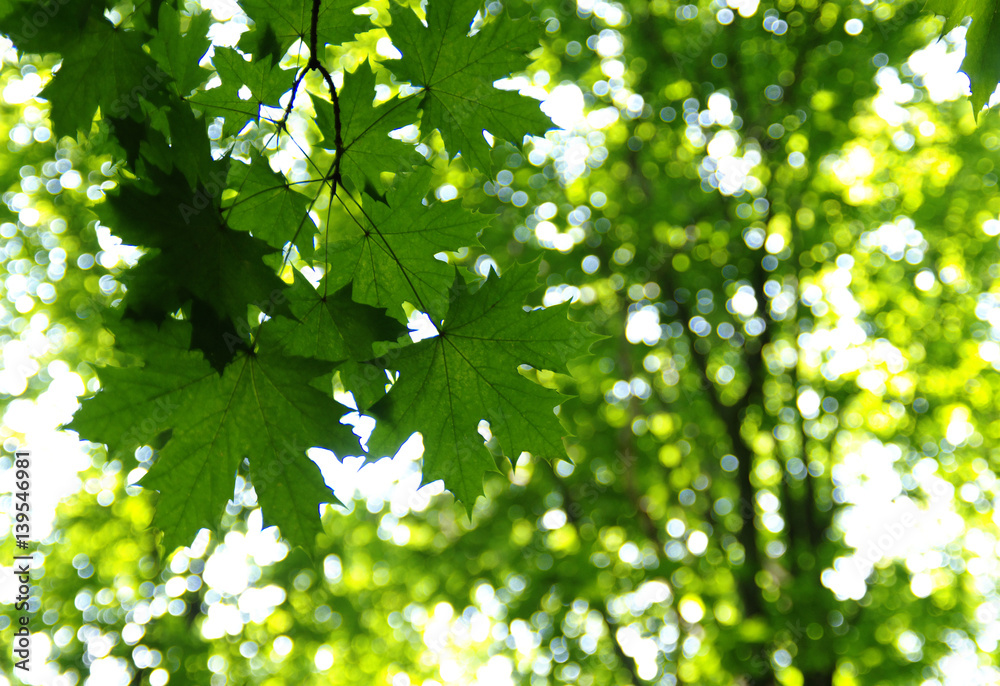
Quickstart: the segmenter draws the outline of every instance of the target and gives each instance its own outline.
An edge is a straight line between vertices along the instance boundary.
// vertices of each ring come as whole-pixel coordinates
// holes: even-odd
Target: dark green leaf
[[[448,292],[454,276],[454,267],[432,257],[437,253],[475,244],[477,235],[488,223],[491,217],[466,211],[459,202],[422,204],[430,178],[430,168],[422,167],[416,172],[400,177],[389,194],[387,205],[366,198],[363,203],[364,213],[350,203],[345,206],[354,220],[332,230],[330,240],[331,286],[339,287],[353,280],[353,297],[358,302],[385,308],[396,317],[404,318],[402,303],[407,302],[437,318],[442,317],[448,306]]]
[[[472,1],[454,2],[432,0],[428,5],[426,27],[409,11],[396,12],[389,36],[405,58],[391,66],[399,77],[425,89],[422,99],[424,131],[438,128],[450,153],[461,153],[468,164],[484,172],[490,172],[489,145],[481,133],[485,129],[496,137],[519,144],[526,133],[541,134],[552,125],[534,100],[494,88],[494,82],[526,67],[525,53],[538,47],[537,26],[526,19],[512,19],[507,16],[495,17],[469,37],[470,24],[481,3]]]
[[[117,29],[104,19],[90,18],[74,41],[67,43],[64,48],[62,66],[39,96],[51,101],[51,117],[56,136],[75,136],[80,129],[89,134],[95,112],[99,106],[104,116],[124,117],[139,106],[140,98],[150,99],[170,78],[142,49],[139,37],[133,32]]]
[[[375,95],[375,77],[370,67],[363,65],[352,74],[345,75],[344,83],[338,95],[341,112],[341,135],[344,147],[340,169],[342,174],[361,188],[369,187],[380,193],[386,189],[381,177],[382,172],[405,173],[424,160],[412,146],[389,136],[389,132],[416,122],[418,118],[417,98],[393,99],[376,107],[372,103]],[[335,150],[335,121],[333,104],[314,96],[313,101],[317,116],[317,125],[324,136],[319,145]]]
[[[469,293],[464,285],[459,290],[438,335],[399,350],[385,362],[399,371],[399,378],[387,395],[370,409],[378,421],[368,447],[374,455],[390,454],[416,430],[422,433],[424,445],[423,481],[441,480],[470,510],[481,491],[483,474],[495,466],[477,431],[480,420],[487,420],[500,448],[513,463],[523,450],[549,460],[566,454],[561,438],[567,434],[553,410],[563,399],[558,393],[527,380],[519,371],[520,364],[555,371],[565,370],[566,360],[584,353],[597,338],[581,325],[567,320],[567,305],[525,312],[522,306],[526,295],[537,288],[534,266],[517,266],[500,279],[492,275],[476,293]]]
[[[183,98],[200,86],[208,79],[211,73],[198,64],[207,51],[211,43],[207,33],[212,20],[210,12],[203,12],[191,18],[187,31],[181,35],[180,24],[180,14],[169,4],[161,4],[159,12],[157,37],[150,42],[150,53],[163,69],[173,76],[172,87],[176,95]]]
[[[178,426],[141,485],[161,491],[153,524],[164,532],[164,547],[168,552],[191,541],[200,527],[214,527],[234,489],[237,464],[245,457],[250,459],[251,477],[267,524],[276,524],[290,542],[312,550],[315,534],[321,530],[318,507],[325,502],[337,502],[332,492],[324,484],[318,467],[303,454],[309,447],[323,447],[342,455],[356,449],[356,441],[349,427],[336,421],[341,410],[334,401],[308,384],[327,370],[324,364],[284,355],[274,358],[246,355],[234,362],[223,377],[192,392],[178,416]]]
[[[294,284],[285,292],[291,312],[298,321],[283,317],[275,317],[262,328],[262,343],[272,341],[289,354],[314,357],[321,360],[336,362],[350,359],[367,360],[374,356],[373,345],[380,341],[394,341],[407,330],[399,322],[385,315],[385,311],[351,301],[349,285],[327,294],[325,284],[321,283],[319,288],[315,288],[296,272]]]
[[[241,355],[219,377],[200,356],[184,349],[191,332],[190,324],[170,320],[157,331],[148,324],[121,324],[118,329],[123,345],[143,345],[145,354],[144,366],[102,371],[103,388],[89,404],[93,406],[69,426],[86,438],[106,442],[113,446],[147,442],[166,427],[173,431],[141,485],[161,491],[153,525],[163,531],[166,552],[190,543],[200,527],[214,528],[234,490],[237,467],[242,459],[249,458],[252,479],[266,522],[278,525],[288,541],[311,549],[315,535],[320,529],[319,504],[336,501],[317,468],[304,454],[309,447],[321,447],[343,454],[358,447],[351,428],[338,422],[342,409],[327,395],[310,386],[311,380],[329,373],[330,364],[286,355]],[[157,406],[163,412],[144,417]]]
[[[285,285],[261,259],[274,250],[262,241],[229,228],[223,223],[217,200],[225,186],[223,173],[218,172],[220,182],[193,192],[177,173],[164,179],[158,194],[150,194],[132,185],[124,186],[101,207],[100,218],[128,242],[157,250],[141,258],[140,263],[128,273],[129,290],[125,300],[126,307],[145,317],[162,319],[191,298],[197,298],[211,305],[219,316],[238,322],[246,318],[248,305],[266,306]]]
[[[308,215],[309,199],[292,188],[283,176],[271,170],[268,160],[253,150],[250,164],[235,162],[230,166],[228,185],[237,191],[237,195],[222,202],[224,215],[229,226],[235,229],[249,232],[277,250],[282,250],[287,243],[293,241],[302,256],[308,259],[313,255],[316,226]]]
[[[295,78],[295,71],[282,69],[265,62],[249,62],[236,50],[229,48],[216,48],[212,60],[222,82],[218,87],[199,92],[189,98],[191,103],[205,110],[207,115],[224,117],[223,136],[237,134],[248,122],[259,120],[261,106],[277,107],[281,96],[292,88]],[[250,90],[250,98],[244,101],[238,93],[244,85]]]
[[[241,46],[245,46],[252,52],[273,39],[273,47],[265,49],[276,63],[296,40],[302,39],[308,46],[310,42],[313,0],[292,0],[285,2],[278,0],[240,0],[240,4],[255,23],[254,30],[245,34],[241,41]],[[354,14],[353,9],[361,4],[356,0],[326,0],[320,4],[317,27],[317,41],[320,46],[327,44],[337,45],[354,40],[355,34],[374,28],[367,16]]]

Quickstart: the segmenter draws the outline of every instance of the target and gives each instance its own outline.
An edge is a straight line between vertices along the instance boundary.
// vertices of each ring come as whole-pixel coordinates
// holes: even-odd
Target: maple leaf
[[[113,392],[100,392],[85,401],[65,428],[75,431],[88,440],[108,445],[117,456],[134,463],[134,449],[151,443],[171,426],[185,389],[204,381],[214,373],[201,354],[187,349],[190,337],[188,330],[172,320],[162,327],[146,322],[115,321],[109,312],[104,324],[114,331],[116,348],[132,359],[147,361],[139,374],[135,368],[109,366],[99,369],[98,374],[104,388]]]
[[[157,35],[149,44],[151,54],[164,70],[173,75],[172,88],[177,96],[184,97],[203,84],[211,74],[198,64],[212,43],[206,34],[212,22],[211,12],[204,12],[192,17],[186,33],[181,34],[180,25],[180,14],[169,4],[161,4],[159,10]]]
[[[80,40],[89,21],[103,21],[104,3],[99,0],[77,0],[59,7],[57,12],[52,12],[52,5],[46,0],[0,2],[0,33],[9,37],[17,49],[26,53],[62,53],[75,42]],[[45,17],[46,21],[40,27],[39,16]]]
[[[470,511],[482,488],[483,474],[496,467],[478,432],[479,421],[486,420],[499,447],[512,462],[524,451],[546,459],[565,456],[562,438],[566,433],[553,409],[564,400],[560,394],[528,380],[518,371],[521,365],[564,372],[567,360],[585,353],[597,336],[567,318],[568,304],[526,312],[522,307],[525,297],[538,287],[533,266],[516,266],[501,278],[490,276],[475,294],[464,288],[458,290],[445,322],[438,324],[439,335],[397,350],[384,361],[399,371],[399,378],[387,395],[372,406],[370,413],[378,420],[367,446],[373,455],[392,454],[414,431],[422,433],[424,445],[423,482],[440,479]]]
[[[352,280],[354,301],[385,308],[393,315],[406,320],[402,304],[408,302],[435,317],[442,317],[447,309],[449,289],[455,273],[453,265],[433,258],[435,254],[475,244],[477,234],[490,222],[490,216],[467,211],[459,202],[422,204],[430,182],[430,168],[425,166],[410,174],[400,176],[387,197],[387,205],[365,197],[362,204],[363,213],[346,206],[354,219],[337,228],[330,237],[331,287],[337,288]]]
[[[103,18],[91,17],[81,30],[82,36],[66,44],[62,65],[39,95],[52,103],[50,115],[56,136],[75,136],[80,129],[89,134],[96,110],[100,108],[105,116],[122,117],[139,106],[139,98],[153,98],[157,91],[170,77],[142,49],[140,40],[136,32],[120,30]]]
[[[128,243],[155,249],[142,257],[137,265],[122,277],[129,289],[124,300],[126,308],[137,316],[160,321],[192,299],[206,303],[219,319],[238,322],[246,318],[248,305],[269,304],[285,285],[261,258],[275,251],[261,240],[230,228],[223,223],[218,204],[226,176],[219,170],[220,182],[213,189],[203,188],[193,192],[178,172],[161,178],[157,195],[152,194],[134,185],[125,185],[98,208],[98,217]]]
[[[279,251],[292,240],[302,256],[308,258],[312,256],[314,248],[315,225],[308,215],[309,199],[291,188],[284,176],[272,171],[269,161],[253,149],[249,164],[235,162],[229,166],[228,186],[238,191],[238,195],[221,202],[228,225],[238,230],[249,232]]]
[[[962,69],[968,76],[971,84],[973,112],[977,117],[1000,81],[1000,54],[995,47],[1000,44],[1000,3],[996,0],[929,0],[924,8],[946,18],[944,32],[947,32],[959,25],[968,17],[972,20],[966,35],[966,54],[962,64]]]
[[[249,52],[267,54],[274,63],[285,55],[293,43],[300,39],[309,45],[311,34],[313,0],[240,0],[239,4],[255,23],[255,30],[243,34],[240,43]],[[319,7],[316,30],[318,45],[331,44],[337,45],[354,40],[356,34],[374,28],[367,15],[354,14],[353,9],[361,5],[357,0],[325,0]]]
[[[416,98],[394,99],[375,107],[373,103],[376,83],[375,76],[369,65],[345,76],[343,85],[338,94],[341,116],[341,133],[344,149],[338,153],[342,156],[340,167],[341,173],[373,196],[385,190],[385,185],[381,180],[381,172],[408,172],[423,159],[413,146],[388,136],[390,132],[416,122],[418,115]],[[317,117],[316,122],[324,137],[318,145],[335,150],[335,117],[333,104],[316,96],[312,98]]]
[[[425,130],[438,129],[450,154],[460,153],[469,165],[485,172],[491,169],[489,146],[481,132],[486,129],[495,137],[520,143],[525,133],[541,134],[551,126],[550,120],[540,111],[538,102],[513,92],[496,89],[493,82],[525,67],[524,54],[537,47],[537,34],[526,27],[528,19],[512,19],[508,16],[496,17],[482,25],[474,35],[469,36],[471,21],[482,4],[473,0],[451,2],[432,0],[428,3],[426,28],[409,10],[398,13],[389,29],[390,38],[405,58],[392,66],[398,77],[424,89],[421,106],[423,111],[422,126]]]
[[[223,137],[239,133],[249,121],[259,120],[261,106],[276,106],[281,96],[292,88],[295,78],[295,70],[284,70],[263,61],[248,61],[237,51],[231,48],[220,48],[216,47],[212,61],[221,80],[221,85],[206,91],[201,91],[188,98],[189,102],[203,109],[209,116],[224,116]],[[250,92],[250,98],[245,100],[238,95],[245,84]]]
[[[106,368],[99,372],[103,387],[68,426],[83,437],[116,446],[121,441],[146,443],[152,432],[170,428],[170,437],[140,485],[161,492],[152,524],[164,533],[163,545],[168,554],[180,546],[190,544],[200,527],[214,528],[233,495],[238,464],[248,457],[251,477],[266,523],[276,525],[291,543],[310,549],[315,535],[320,531],[319,504],[337,501],[325,484],[318,467],[304,455],[309,447],[322,447],[342,455],[359,448],[350,427],[337,422],[344,409],[310,384],[314,379],[328,374],[333,365],[276,352],[240,355],[220,377],[202,357],[187,350],[191,324],[170,319],[157,330],[151,324],[122,322],[113,329],[126,349],[142,348],[144,363],[142,367]],[[141,416],[157,406],[162,414],[150,422]]]
[[[407,330],[396,320],[386,316],[383,310],[354,302],[350,296],[350,286],[345,286],[338,291],[327,294],[325,283],[315,288],[300,274],[296,272],[293,285],[285,292],[293,319],[286,317],[274,317],[261,330],[261,341],[274,341],[274,345],[293,355],[308,356],[331,362],[338,362],[351,359],[368,360],[375,356],[373,346],[380,341],[394,341]]]

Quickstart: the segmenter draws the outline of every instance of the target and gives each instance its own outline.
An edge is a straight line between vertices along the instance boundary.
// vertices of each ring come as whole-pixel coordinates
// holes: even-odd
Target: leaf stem
[[[334,143],[337,150],[337,154],[334,160],[333,172],[330,178],[332,183],[332,191],[335,195],[337,188],[341,183],[341,174],[340,167],[343,151],[341,111],[338,94],[331,74],[325,67],[317,62],[315,67],[323,76],[327,84],[330,93],[334,111]],[[316,6],[320,0],[316,0]]]
[[[311,15],[310,38],[310,52],[311,56],[309,68],[312,68],[314,64],[318,65],[319,61],[318,56],[318,23],[321,0],[313,0]]]
[[[311,17],[310,36],[310,58],[305,71],[318,70],[323,77],[329,89],[334,111],[334,123],[335,145],[337,152],[332,173],[330,177],[332,183],[331,194],[336,195],[337,187],[341,185],[340,163],[343,151],[341,112],[338,93],[331,74],[322,63],[319,57],[318,25],[321,0],[313,0]]]

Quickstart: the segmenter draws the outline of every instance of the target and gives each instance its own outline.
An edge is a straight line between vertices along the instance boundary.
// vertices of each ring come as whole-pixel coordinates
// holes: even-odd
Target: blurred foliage
[[[492,153],[502,170],[486,179],[439,152],[435,166],[440,196],[457,193],[467,206],[500,214],[480,238],[486,250],[452,256],[481,274],[541,255],[547,306],[569,300],[577,318],[606,336],[570,375],[538,374],[538,381],[572,395],[560,413],[575,435],[568,461],[548,463],[523,454],[514,470],[490,475],[470,520],[451,496],[425,485],[405,454],[356,470],[358,457],[326,462],[325,475],[347,508],[327,507],[315,558],[290,549],[262,524],[254,493],[240,477],[220,541],[206,532],[163,565],[147,528],[152,504],[117,460],[97,447],[81,492],[62,505],[55,532],[43,542],[36,647],[70,683],[209,684],[657,683],[822,685],[996,683],[998,625],[996,514],[1000,324],[997,163],[1000,127],[992,114],[977,122],[953,75],[962,28],[935,42],[943,27],[916,2],[619,2],[537,2],[529,10],[545,21],[546,37],[522,83],[549,90],[567,128]],[[22,390],[4,375],[7,395],[36,398],[65,367],[91,383],[90,362],[110,353],[87,304],[116,294],[96,272],[97,231],[85,211],[106,159],[45,134],[45,105],[31,102],[3,108],[9,151],[4,163],[4,352],[36,331],[52,341]],[[6,53],[3,84],[47,75],[51,65]],[[49,183],[73,167],[87,181],[74,189]],[[343,52],[374,50],[377,33]],[[21,436],[5,426],[8,451]],[[5,604],[0,630],[16,615]]]

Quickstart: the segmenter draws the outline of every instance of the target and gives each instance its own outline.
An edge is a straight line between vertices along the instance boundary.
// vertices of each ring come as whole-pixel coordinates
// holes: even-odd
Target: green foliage
[[[421,170],[400,181],[383,204],[366,197],[357,209],[360,216],[325,245],[324,252],[330,255],[332,285],[338,288],[345,283],[351,283],[355,301],[387,309],[392,314],[403,316],[403,303],[410,303],[439,321],[448,311],[448,293],[455,275],[455,268],[449,263],[434,259],[434,255],[458,246],[475,244],[477,233],[485,227],[490,217],[467,211],[456,203],[434,203],[425,209],[422,201],[430,176],[429,171]]]
[[[518,455],[526,451],[545,459],[557,459],[565,453],[561,439],[565,431],[552,410],[561,400],[558,394],[529,380],[517,370],[519,365],[564,372],[565,360],[582,355],[594,339],[566,319],[566,306],[525,313],[521,304],[536,287],[533,269],[517,266],[504,279],[490,278],[472,295],[463,284],[456,282],[446,320],[436,336],[394,352],[393,365],[401,375],[391,391],[370,410],[379,421],[369,446],[377,454],[390,452],[416,430],[423,434],[425,447],[424,478],[427,482],[442,479],[470,511],[481,489],[482,473],[493,468],[492,458],[482,450],[476,429],[481,420],[486,420],[503,455]]]
[[[202,187],[193,192],[181,175],[175,172],[171,177],[156,176],[161,182],[154,193],[148,193],[134,184],[123,184],[120,192],[100,207],[100,216],[110,226],[115,226],[122,239],[134,245],[152,249],[125,277],[128,287],[125,307],[139,317],[160,320],[170,315],[192,300],[207,303],[218,317],[236,320],[246,317],[247,304],[264,303],[285,285],[260,258],[275,251],[262,240],[229,228],[214,201],[200,211],[196,198],[208,196],[207,190]],[[248,195],[260,192],[251,185],[243,184],[243,191]],[[269,212],[258,212],[267,219]]]
[[[191,542],[202,527],[213,528],[232,494],[237,469],[244,458],[252,455],[251,476],[271,524],[278,524],[288,539],[310,548],[319,529],[318,504],[334,500],[315,465],[301,457],[307,447],[318,446],[343,454],[358,447],[350,428],[329,419],[340,414],[332,398],[309,384],[330,370],[330,365],[317,360],[284,354],[242,353],[226,366],[221,378],[201,355],[190,351],[191,325],[171,320],[159,326],[121,324],[114,329],[121,349],[142,357],[143,365],[103,370],[104,390],[87,403],[70,425],[74,430],[117,447],[124,431],[140,425],[151,407],[162,407],[161,425],[152,431],[168,431],[170,436],[142,484],[160,492],[153,524],[164,533],[164,546],[168,553]],[[156,434],[149,432],[131,434],[140,443],[150,442]]]
[[[274,337],[276,346],[290,354],[333,362],[353,360],[371,360],[376,354],[378,342],[395,340],[406,333],[405,327],[378,309],[354,302],[350,295],[350,284],[329,295],[326,280],[315,289],[300,275],[296,275],[294,284],[286,291],[291,303],[291,317],[278,317],[259,334],[263,337]]]
[[[315,29],[319,45],[338,45],[355,39],[355,35],[372,27],[366,16],[353,13],[353,9],[361,4],[356,0],[337,0],[321,3],[313,22],[313,7],[315,3],[311,0],[292,0],[288,2],[276,2],[272,0],[247,0],[239,4],[254,21],[255,30],[246,34],[243,42],[247,50],[259,58],[270,56],[276,63],[284,55],[296,40],[310,41],[311,32]]]
[[[248,122],[257,120],[262,106],[276,106],[280,96],[291,88],[295,79],[294,71],[281,68],[267,60],[247,61],[241,53],[231,48],[217,48],[213,56],[213,64],[221,81],[221,87],[198,93],[188,99],[189,103],[199,108],[208,116],[224,117],[223,136],[226,137],[240,132]],[[250,99],[240,98],[240,90],[245,87],[250,90]]]
[[[425,30],[408,8],[393,10],[400,26],[421,27],[402,60],[391,65],[403,79],[421,73],[423,116],[413,96],[374,105],[376,78],[372,67],[357,68],[338,88],[324,63],[326,46],[349,40],[371,24],[348,3],[301,2],[291,5],[247,2],[242,8],[254,22],[254,55],[216,45],[210,63],[221,84],[205,89],[208,74],[198,64],[208,45],[209,15],[188,15],[167,3],[137,9],[117,27],[93,4],[78,34],[57,47],[65,61],[42,95],[49,99],[56,135],[89,134],[96,109],[115,122],[109,133],[125,153],[117,192],[97,210],[101,220],[126,242],[147,251],[137,265],[123,274],[122,321],[108,325],[130,363],[101,370],[102,390],[84,406],[71,426],[85,438],[105,442],[116,455],[158,438],[164,442],[142,485],[160,492],[154,520],[168,554],[217,522],[233,490],[238,468],[245,457],[268,524],[277,524],[288,541],[313,549],[321,503],[335,500],[305,450],[318,446],[342,455],[361,450],[349,427],[339,422],[345,410],[333,400],[332,362],[381,364],[404,380],[387,398],[412,407],[421,388],[407,388],[417,376],[431,373],[432,362],[419,360],[424,346],[395,341],[413,309],[428,313],[443,334],[477,332],[477,323],[460,319],[484,297],[498,307],[492,283],[481,296],[468,295],[449,308],[456,267],[437,255],[475,246],[490,216],[469,211],[457,202],[423,202],[432,187],[431,167],[411,144],[390,137],[391,131],[419,122],[425,133],[439,127],[448,142],[485,111],[480,127],[517,142],[528,132],[544,131],[547,120],[528,99],[495,90],[491,82],[525,66],[522,54],[536,44],[531,22],[491,16],[472,39],[465,37],[482,5],[474,2],[449,7],[447,27],[436,25],[444,4],[432,6],[432,26]],[[565,356],[533,356],[538,340],[523,300],[533,288],[510,290],[504,323],[519,333],[505,344],[512,380],[531,388],[504,402],[533,401],[519,412],[544,412],[545,432],[502,443],[510,460],[527,450],[552,459],[563,453],[555,400],[535,401],[549,392],[517,375],[516,364],[532,362],[562,368]],[[455,416],[448,408],[463,403],[463,432],[483,420],[501,421],[493,401],[468,406],[468,378],[453,391],[424,406],[419,419],[387,412],[380,422],[379,456],[392,453],[415,431],[437,432]],[[276,145],[299,145],[288,125],[311,100],[316,107],[321,146],[335,155],[329,172],[293,182],[272,170],[266,151]],[[471,509],[493,460],[481,440],[458,455],[453,445],[429,461],[428,479],[443,478]],[[462,112],[446,127],[427,98],[455,97],[462,93]],[[309,61],[287,69],[284,54],[297,39],[308,41]],[[132,431],[157,403],[169,408],[153,430]],[[499,101],[512,111],[535,112],[516,121],[491,118]],[[435,50],[448,72],[421,72],[430,50]],[[8,15],[7,26],[19,24],[36,6],[25,2]],[[326,273],[318,292],[303,280],[300,269]],[[396,356],[374,360],[379,341],[398,346]],[[331,101],[310,90],[309,73],[317,74]],[[580,345],[559,349],[561,354],[585,354],[584,335]],[[326,216],[319,228],[311,215],[321,205]],[[222,117],[221,139],[206,129]],[[469,58],[457,71],[450,71],[459,52]],[[369,192],[356,198],[342,180]],[[478,157],[488,155],[489,147],[479,135]],[[501,324],[499,319],[480,335],[491,336]],[[566,322],[560,335],[571,336],[576,326]],[[347,214],[333,221],[335,202]],[[264,112],[281,104],[282,117]]]
[[[88,130],[98,108],[112,116],[119,116],[126,111],[133,89],[148,89],[144,81],[154,80],[158,76],[152,59],[142,50],[139,38],[132,32],[116,31],[107,20],[90,17],[77,36],[60,46],[59,50],[64,59],[63,66],[41,95],[52,102],[51,117],[56,136],[72,135],[80,129]]]
[[[547,118],[539,112],[537,106],[513,93],[500,91],[493,87],[493,82],[505,77],[522,63],[522,54],[537,46],[537,33],[532,31],[528,20],[503,18],[478,27],[474,35],[469,36],[468,20],[482,5],[476,0],[460,0],[455,2],[428,4],[426,28],[412,13],[401,12],[389,32],[394,44],[404,54],[400,63],[390,65],[399,77],[423,88],[420,105],[423,111],[422,127],[439,129],[449,154],[461,153],[470,165],[482,171],[490,171],[489,145],[482,135],[484,129],[497,137],[516,142],[526,133],[542,134],[549,125]]]
[[[251,233],[275,249],[280,250],[291,240],[302,255],[311,258],[313,254],[313,231],[305,229],[309,204],[308,198],[291,187],[281,175],[272,171],[266,158],[253,150],[248,163],[231,162],[226,185],[238,191],[238,195],[222,203],[223,216],[227,225],[235,229]]]
[[[339,93],[339,103],[341,136],[345,142],[341,151],[340,172],[348,179],[371,195],[380,197],[385,185],[380,178],[383,173],[410,169],[422,159],[412,146],[388,135],[418,119],[416,98],[396,99],[373,108],[372,96],[376,86],[375,76],[369,66],[362,65],[348,78]],[[313,103],[316,111],[316,123],[324,137],[318,145],[336,151],[337,108],[324,99],[315,98]]]
[[[106,13],[170,76],[151,90],[129,90],[124,110],[99,119],[77,140],[48,138],[53,101],[0,106],[10,154],[0,160],[3,291],[2,329],[5,446],[37,439],[26,416],[68,421],[58,391],[90,396],[68,426],[94,441],[80,491],[60,505],[57,528],[37,546],[46,554],[33,621],[52,672],[71,683],[318,684],[674,684],[804,686],[999,682],[995,588],[1000,454],[1000,185],[997,178],[1000,122],[974,115],[936,68],[963,42],[917,1],[628,2],[429,3],[372,1],[320,26],[312,47],[310,5],[241,3],[249,21],[163,1],[158,12],[119,3]],[[108,4],[67,3],[42,34],[26,36],[23,10],[2,24],[31,50],[61,53]],[[568,129],[521,141],[534,101],[494,90],[492,81],[523,70],[519,83],[559,90],[548,101]],[[53,83],[57,54],[2,65],[5,96]],[[222,34],[234,24],[251,27],[235,43],[252,61],[220,65],[232,48],[197,55],[209,28]],[[51,471],[71,471],[75,433],[65,432]],[[147,251],[139,261],[116,250],[108,230]],[[954,23],[986,5],[936,6]],[[224,286],[213,271],[236,257],[246,262]],[[498,69],[482,55],[510,38],[517,54],[497,50]],[[42,340],[52,346],[21,363],[17,352]],[[494,106],[519,130],[490,129]],[[489,106],[463,109],[454,100],[466,93]],[[231,99],[232,109],[206,110],[214,97]],[[185,256],[170,236],[206,251]],[[405,324],[428,319],[414,343]],[[989,93],[988,75],[972,78],[977,93]],[[466,123],[454,132],[444,106]],[[469,80],[448,82],[448,64]],[[17,613],[0,609],[0,629]],[[204,492],[205,508],[184,500]]]
[[[211,23],[211,13],[203,13],[192,18],[186,33],[181,30],[181,15],[167,2],[159,7],[157,36],[149,42],[150,53],[168,74],[172,76],[171,86],[175,95],[182,98],[203,84],[209,74],[199,66],[200,59],[207,51],[210,45],[207,33]]]

